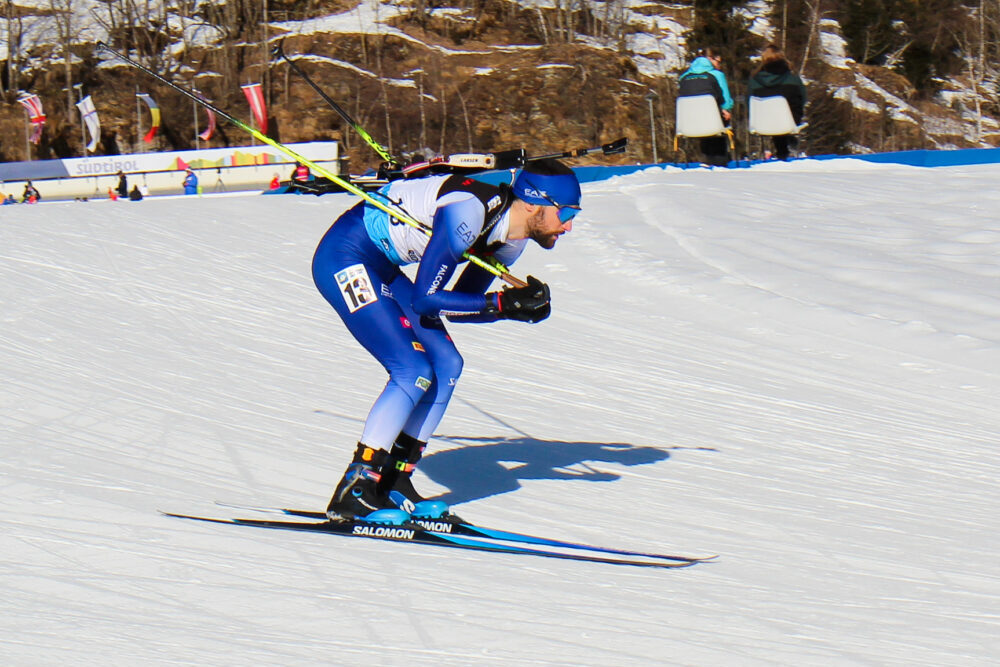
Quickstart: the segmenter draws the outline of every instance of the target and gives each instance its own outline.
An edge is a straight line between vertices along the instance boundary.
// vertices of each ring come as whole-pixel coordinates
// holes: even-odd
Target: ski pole
[[[364,190],[295,152],[290,148],[270,138],[207,101],[202,99],[186,88],[168,80],[152,70],[116,51],[101,40],[97,46],[132,66],[198,103],[237,127],[247,132],[260,141],[280,151],[335,183],[347,191],[358,196],[394,218],[417,229],[430,236],[431,230],[399,209],[379,200]],[[504,265],[495,260],[491,263],[467,252],[462,256],[474,264],[500,278],[511,286],[518,287],[527,286],[527,283],[511,275]]]
[[[272,55],[280,56],[306,83],[310,85],[331,108],[338,113],[341,117],[383,160],[394,166],[400,161],[390,155],[388,150],[379,143],[335,101],[324,92],[283,50],[280,40],[272,50]]]

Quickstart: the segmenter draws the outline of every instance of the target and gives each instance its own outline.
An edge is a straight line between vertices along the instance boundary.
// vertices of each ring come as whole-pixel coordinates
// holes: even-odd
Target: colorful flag
[[[32,123],[33,129],[30,141],[35,144],[38,144],[42,133],[42,128],[45,122],[46,118],[43,112],[41,100],[37,95],[33,95],[24,94],[18,100],[24,107],[28,113],[30,122]]]
[[[100,121],[91,97],[89,94],[76,105],[80,112],[84,123],[90,133],[91,139],[85,148],[89,153],[94,151],[100,138]]]
[[[141,99],[148,106],[151,117],[151,127],[144,137],[144,141],[148,143],[152,142],[157,132],[160,125],[160,111],[158,106],[152,98],[147,94],[137,94],[137,97]]]
[[[206,107],[204,107],[206,112],[208,125],[206,129],[197,136],[204,141],[208,141],[213,135],[216,128],[216,118],[214,112]],[[200,99],[206,102],[210,102],[200,91],[194,90],[194,94]]]
[[[262,134],[267,134],[267,112],[262,89],[260,83],[244,84],[241,87],[247,99],[259,130]]]

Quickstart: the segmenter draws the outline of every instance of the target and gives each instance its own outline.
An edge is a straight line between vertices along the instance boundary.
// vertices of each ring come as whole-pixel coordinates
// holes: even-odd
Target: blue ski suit
[[[491,255],[509,266],[522,253],[527,240],[507,240],[511,194],[506,186],[491,186],[463,176],[452,175],[396,181],[379,191],[387,199],[397,203],[414,219],[431,227],[431,237],[367,203],[360,203],[342,214],[324,235],[315,252],[312,268],[316,286],[342,319],[350,332],[385,368],[390,378],[368,414],[361,441],[370,447],[389,449],[401,431],[426,442],[442,419],[464,363],[442,321],[441,314],[452,321],[493,322],[498,316],[487,311],[486,293],[495,276],[472,263],[465,268],[451,290],[444,290],[468,249],[480,256]],[[415,278],[411,280],[399,267],[418,262]]]

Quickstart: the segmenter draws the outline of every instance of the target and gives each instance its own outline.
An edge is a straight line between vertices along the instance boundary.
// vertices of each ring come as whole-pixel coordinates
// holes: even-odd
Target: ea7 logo
[[[536,190],[530,187],[526,187],[523,192],[528,196],[535,198],[544,199],[548,198],[547,194],[543,191]]]

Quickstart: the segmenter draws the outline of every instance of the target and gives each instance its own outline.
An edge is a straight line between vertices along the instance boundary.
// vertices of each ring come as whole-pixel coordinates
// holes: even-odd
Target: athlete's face
[[[528,237],[532,238],[537,243],[544,248],[549,249],[553,248],[559,236],[572,230],[572,219],[562,222],[559,217],[559,209],[554,206],[538,206],[536,211],[528,217],[527,222]]]

